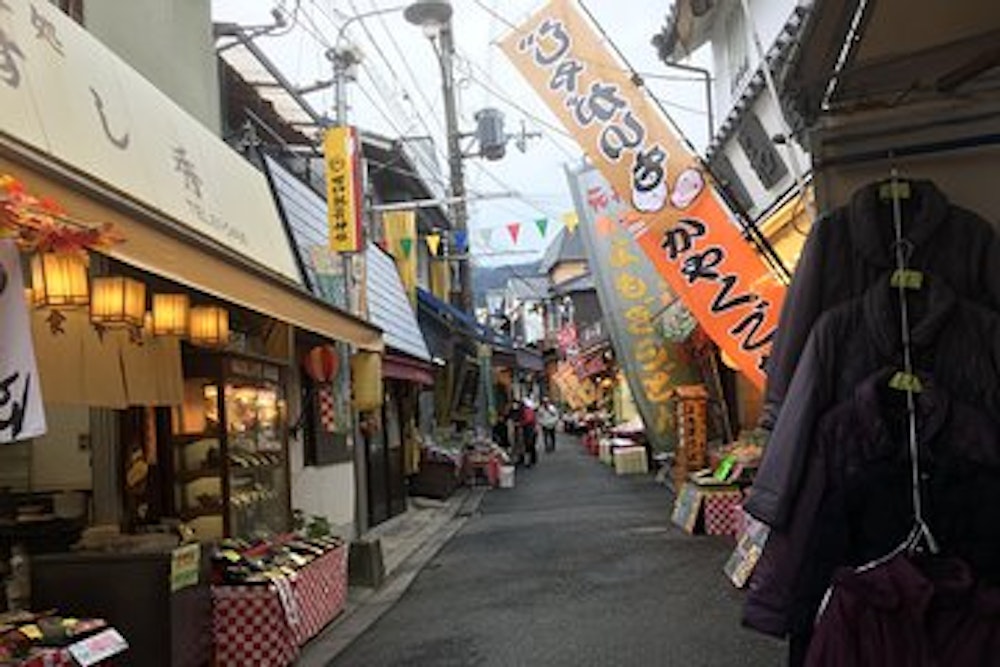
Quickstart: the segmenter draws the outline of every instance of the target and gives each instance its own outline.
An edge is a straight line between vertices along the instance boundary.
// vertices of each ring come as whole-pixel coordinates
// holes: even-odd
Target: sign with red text
[[[558,117],[629,208],[623,222],[655,267],[719,346],[759,388],[763,386],[765,367],[785,291],[738,229],[732,213],[708,181],[696,157],[649,94],[636,83],[628,66],[605,46],[605,40],[573,0],[553,0],[501,41],[501,48]]]
[[[0,240],[0,444],[20,441],[45,434],[47,428],[32,338],[31,326],[26,303],[19,252],[13,240]]]

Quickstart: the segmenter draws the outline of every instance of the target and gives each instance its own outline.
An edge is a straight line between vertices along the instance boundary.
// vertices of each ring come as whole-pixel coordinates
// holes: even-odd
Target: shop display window
[[[200,539],[217,539],[224,536],[247,537],[281,532],[288,529],[290,520],[287,448],[287,430],[282,368],[262,361],[207,354],[193,354],[191,359],[185,359],[185,398],[183,406],[175,411],[173,423],[175,502],[178,516],[193,527]]]

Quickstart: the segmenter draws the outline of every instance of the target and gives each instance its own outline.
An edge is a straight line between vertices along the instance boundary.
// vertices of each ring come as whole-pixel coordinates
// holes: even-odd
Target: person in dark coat
[[[842,303],[861,296],[881,275],[895,267],[893,214],[891,201],[880,196],[882,181],[869,184],[856,191],[848,204],[819,219],[810,232],[785,299],[768,362],[765,400],[759,424],[768,431],[774,427],[809,334],[822,313]],[[1000,236],[991,224],[974,213],[951,203],[931,181],[909,180],[910,196],[901,202],[904,236],[913,248],[907,263],[910,268],[933,273],[948,283],[959,296],[976,302],[995,311],[1000,311]]]

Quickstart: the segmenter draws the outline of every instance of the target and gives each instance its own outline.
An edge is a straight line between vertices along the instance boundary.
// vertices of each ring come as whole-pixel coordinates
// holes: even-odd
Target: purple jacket
[[[786,296],[768,364],[768,376],[761,425],[770,430],[775,424],[809,334],[822,313],[837,305],[862,295],[882,274],[896,266],[892,248],[892,209],[879,199],[879,182],[861,188],[854,193],[849,204],[818,220],[809,235]],[[912,195],[903,211],[904,232],[914,249],[909,261],[911,267],[933,273],[943,278],[958,295],[1000,312],[1000,236],[990,224],[972,212],[951,204],[931,181],[910,181]]]
[[[856,389],[854,396],[827,413],[820,422],[806,478],[786,530],[772,530],[751,580],[744,611],[744,624],[775,636],[808,633],[817,608],[836,567],[861,565],[884,555],[905,539],[913,524],[910,496],[910,464],[905,435],[906,421],[902,395],[887,387],[892,367],[872,375]],[[928,522],[944,551],[967,561],[980,579],[1000,585],[1000,483],[1000,423],[995,416],[952,399],[925,376],[923,393],[916,395],[923,490]]]
[[[851,395],[864,378],[886,366],[901,367],[901,348],[895,291],[886,274],[862,296],[823,314],[812,331],[789,389],[787,399],[769,440],[744,509],[773,528],[785,528],[812,453],[816,429],[821,416]],[[961,396],[966,403],[1000,414],[1000,315],[959,298],[940,278],[926,274],[924,287],[908,296],[915,369],[928,372],[944,389]]]
[[[968,568],[958,559],[935,559],[912,562],[906,557],[898,556],[885,564],[862,573],[846,568],[837,571],[829,603],[818,620],[805,662],[807,667],[874,667],[891,666],[920,667],[989,667],[997,664],[1000,653],[1000,589],[978,587]]]

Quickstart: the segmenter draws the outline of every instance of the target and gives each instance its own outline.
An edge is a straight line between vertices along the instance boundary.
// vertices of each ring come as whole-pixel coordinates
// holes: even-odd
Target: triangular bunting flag
[[[428,234],[426,237],[426,243],[431,254],[431,255],[436,257],[440,248],[441,238],[440,234],[435,233],[433,234]]]
[[[562,220],[564,224],[570,233],[574,232],[577,227],[579,223],[579,220],[576,212],[572,212],[563,213]]]
[[[404,254],[404,257],[409,258],[412,250],[413,244],[413,239],[408,237],[400,239],[400,246]]]
[[[543,239],[546,234],[548,223],[548,218],[540,218],[535,220],[540,235]]]
[[[510,234],[512,240],[515,245],[517,244],[519,234],[521,225],[518,223],[511,223],[507,225],[507,229]]]
[[[489,247],[491,242],[493,232],[493,228],[484,228],[479,230],[480,239],[483,245]]]
[[[468,234],[466,230],[455,230],[454,235],[455,251],[460,254],[468,251]]]

